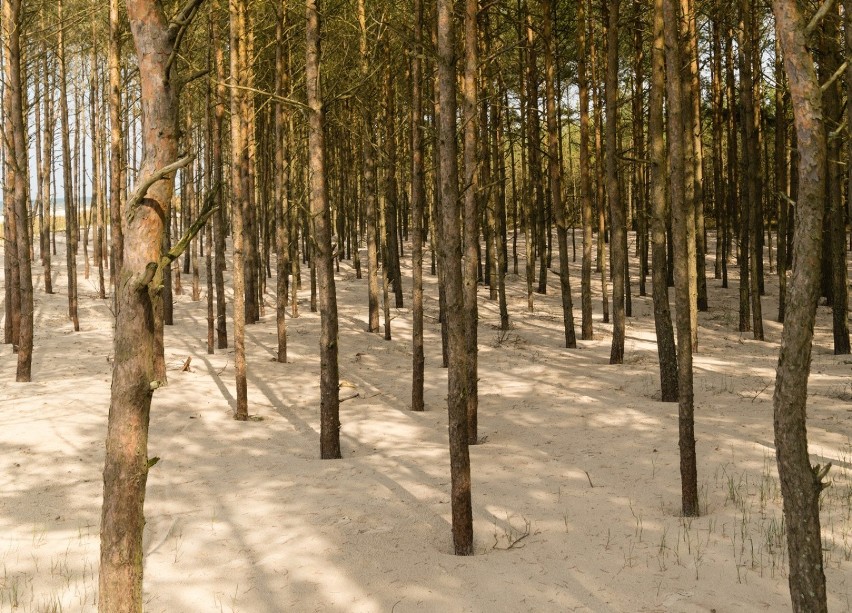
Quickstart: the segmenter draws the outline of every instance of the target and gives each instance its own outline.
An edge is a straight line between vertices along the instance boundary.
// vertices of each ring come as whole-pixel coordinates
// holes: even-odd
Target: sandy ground
[[[549,275],[549,294],[535,297],[535,312],[527,313],[524,279],[510,274],[507,280],[512,329],[504,334],[495,329],[499,311],[480,288],[480,433],[485,442],[471,449],[476,556],[461,558],[451,554],[445,370],[441,369],[435,277],[426,275],[426,413],[410,412],[410,309],[393,309],[393,341],[366,332],[366,285],[345,262],[336,276],[340,313],[341,397],[343,460],[318,460],[318,315],[309,311],[307,290],[300,292],[300,318],[288,320],[290,364],[276,364],[273,296],[260,323],[247,328],[251,422],[234,422],[233,352],[206,353],[206,302],[177,296],[176,325],[166,330],[170,385],[155,394],[151,420],[150,455],[162,458],[150,473],[146,500],[145,597],[149,612],[414,611],[789,611],[786,550],[774,456],[771,401],[781,326],[771,320],[777,312],[777,282],[769,275],[764,306],[767,343],[737,332],[736,277],[728,290],[709,279],[711,311],[700,315],[700,351],[695,360],[696,421],[702,517],[680,518],[676,404],[659,403],[651,298],[633,296],[634,317],[628,319],[625,365],[608,366],[611,327],[602,323],[600,299],[595,299],[595,338],[574,350],[563,349],[557,275]],[[37,294],[34,383],[14,384],[15,359],[6,345],[0,355],[0,611],[95,611],[101,482],[111,371],[111,314],[107,302],[96,299],[95,277],[79,280],[81,332],[73,333],[67,318],[63,257],[54,258],[55,295]],[[832,355],[829,310],[820,306],[809,398],[809,432],[813,462],[833,462],[833,486],[823,494],[823,532],[830,611],[852,610],[852,358]],[[579,261],[571,270],[579,332]],[[406,308],[410,301],[410,261],[406,257]],[[187,356],[192,358],[190,373],[179,371]]]

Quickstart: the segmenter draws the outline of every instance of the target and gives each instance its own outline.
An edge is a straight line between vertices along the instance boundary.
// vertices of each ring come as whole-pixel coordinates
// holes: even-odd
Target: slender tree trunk
[[[480,129],[478,107],[478,28],[477,24],[478,0],[464,0],[464,65],[462,107],[464,126],[464,207],[462,215],[463,221],[463,306],[465,319],[466,383],[466,407],[468,427],[468,444],[476,445],[478,438],[478,317],[477,292],[479,231],[478,222]]]
[[[609,273],[606,262],[606,208],[604,184],[604,169],[605,161],[602,132],[603,116],[598,85],[600,80],[597,62],[597,55],[593,27],[590,22],[590,56],[592,80],[594,84],[592,88],[593,107],[595,118],[596,184],[596,197],[598,217],[597,270],[601,276],[601,281],[603,316],[603,323],[610,323],[610,311],[608,295],[608,281]]]
[[[454,549],[456,555],[473,555],[473,545],[470,464],[468,448],[467,392],[466,377],[468,372],[465,337],[466,332],[463,305],[460,217],[459,206],[456,131],[456,64],[454,11],[452,0],[437,0],[438,62],[438,93],[440,104],[439,148],[442,219],[441,255],[444,265],[443,279],[447,305],[449,364],[448,381],[448,395],[452,522]]]
[[[98,294],[101,299],[106,299],[104,278],[102,245],[103,229],[100,221],[101,183],[101,170],[102,166],[100,153],[101,147],[99,126],[102,120],[98,106],[99,85],[97,59],[97,44],[93,43],[91,47],[89,78],[89,107],[92,171],[92,192],[90,212],[90,225],[94,225],[94,262],[98,270]],[[92,26],[92,33],[93,41],[97,40],[93,21]]]
[[[578,73],[580,128],[579,169],[580,175],[580,193],[583,229],[583,249],[581,275],[581,310],[582,314],[581,335],[582,340],[590,340],[594,338],[593,329],[591,283],[593,236],[593,214],[590,172],[590,157],[589,150],[590,138],[589,115],[589,89],[586,63],[587,59],[586,24],[586,0],[580,0],[577,5]]]
[[[611,224],[612,271],[613,289],[613,335],[610,359],[610,364],[622,364],[624,357],[625,329],[625,271],[627,251],[626,216],[625,204],[622,199],[618,175],[617,130],[618,78],[618,25],[620,0],[609,0],[605,3],[607,24],[606,34],[607,42],[606,86],[606,182]]]
[[[683,107],[681,43],[679,39],[679,9],[677,0],[664,0],[664,34],[666,53],[669,133],[669,159],[675,282],[679,408],[679,438],[682,497],[682,513],[686,516],[695,516],[699,514],[694,428],[691,309],[690,302],[688,235],[687,231],[689,210],[686,204],[686,181],[684,148],[685,140],[681,135],[689,135],[689,124],[685,122]]]
[[[237,87],[243,87],[245,76],[242,63],[245,55],[241,47],[245,45],[244,36],[246,28],[245,19],[246,6],[244,0],[229,0],[230,22],[230,78],[232,86],[230,94],[231,118],[230,122],[231,142],[231,186],[233,198],[232,216],[233,282],[233,323],[235,356],[236,402],[235,420],[244,421],[248,419],[247,376],[247,367],[245,355],[246,293],[246,276],[252,274],[245,267],[250,264],[245,245],[245,215],[248,209],[247,175],[248,171],[244,152],[248,145],[246,135],[243,97],[246,93]]]
[[[564,335],[566,348],[576,348],[576,341],[570,284],[566,213],[562,201],[561,172],[559,160],[559,145],[556,110],[555,71],[555,40],[553,34],[553,19],[556,8],[554,0],[546,0],[542,3],[543,17],[543,33],[545,52],[546,109],[548,133],[548,166],[552,208],[556,219],[559,253]]]
[[[51,241],[51,228],[52,218],[51,211],[52,201],[51,178],[53,173],[55,120],[53,91],[48,64],[47,53],[45,52],[42,59],[45,99],[44,97],[45,128],[41,135],[42,158],[43,170],[41,177],[44,218],[41,225],[42,247],[41,255],[44,269],[45,290],[46,294],[53,294],[52,280]]]
[[[850,354],[850,343],[848,319],[848,301],[846,243],[846,208],[843,201],[842,188],[843,179],[842,158],[843,143],[839,134],[828,139],[827,147],[826,216],[824,225],[827,229],[826,243],[823,252],[828,254],[827,270],[830,276],[826,281],[831,287],[829,294],[831,298],[834,350],[835,355]],[[822,95],[824,116],[832,130],[843,123],[840,78],[830,84],[825,82],[833,78],[839,67],[841,52],[839,37],[840,14],[835,6],[824,18],[820,26],[822,41],[821,50],[820,73],[823,91]]]
[[[743,216],[748,218],[748,243],[750,250],[747,257],[749,281],[749,291],[751,298],[752,329],[755,340],[764,340],[762,313],[759,286],[760,272],[758,268],[758,259],[761,255],[758,235],[761,224],[762,205],[758,191],[760,156],[756,124],[756,105],[753,72],[753,8],[750,0],[741,0],[742,30],[740,44],[743,120],[746,175],[747,203]]]
[[[789,207],[788,202],[789,194],[787,153],[789,132],[787,102],[789,98],[786,86],[786,76],[783,69],[783,60],[781,56],[780,39],[776,26],[775,63],[775,79],[777,85],[775,89],[775,115],[776,119],[775,140],[775,164],[776,192],[774,200],[778,202],[777,261],[777,272],[779,281],[778,314],[778,322],[783,324],[785,317],[788,261],[786,239],[787,229],[789,222]]]
[[[666,229],[668,213],[666,202],[666,185],[668,169],[664,140],[663,113],[663,104],[666,82],[663,7],[663,0],[654,0],[652,60],[649,119],[649,143],[651,158],[651,182],[652,280],[652,289],[661,383],[661,401],[666,402],[678,402],[678,367],[668,294],[666,251]]]
[[[423,313],[423,251],[424,231],[423,224],[426,194],[424,171],[422,71],[423,25],[423,0],[414,0],[414,51],[411,62],[411,93],[412,97],[411,118],[411,153],[412,157],[411,178],[412,248],[412,272],[413,280],[412,305],[412,411],[424,411],[424,370],[425,372]]]
[[[217,83],[214,90],[215,101],[211,149],[212,147],[213,184],[220,186],[216,191],[216,202],[217,210],[213,218],[214,246],[214,268],[216,299],[216,326],[217,348],[224,349],[228,347],[227,332],[227,305],[225,294],[224,272],[226,267],[225,259],[226,243],[226,208],[223,196],[225,192],[224,185],[223,168],[224,164],[222,146],[224,127],[226,89],[225,84],[226,79],[223,46],[220,42],[219,26],[216,19],[211,19],[211,43],[214,67]],[[218,9],[220,0],[214,0],[214,9]]]
[[[321,322],[320,345],[321,375],[320,379],[321,409],[321,458],[326,459],[336,459],[341,457],[340,443],[338,349],[338,322],[331,239],[330,214],[327,188],[323,101],[321,91],[320,68],[320,52],[321,30],[319,12],[319,0],[306,0],[306,17],[307,21],[306,38],[307,49],[306,60],[306,86],[307,90],[310,184],[310,207],[315,239],[314,259],[316,264]]]
[[[79,331],[79,326],[77,294],[76,251],[76,236],[74,206],[74,183],[72,177],[72,166],[70,140],[70,128],[68,105],[67,78],[64,37],[63,0],[58,0],[57,4],[58,16],[60,27],[57,34],[57,61],[59,65],[61,134],[63,157],[63,178],[65,211],[66,261],[68,285],[68,311],[74,331]]]
[[[371,137],[373,132],[371,114],[367,110],[369,105],[364,101],[362,120],[363,178],[366,224],[368,280],[368,331],[377,333],[379,329],[379,302],[377,224],[375,168],[375,154]],[[367,38],[366,0],[358,0],[358,16],[360,27],[360,69],[362,79],[366,79],[370,73],[370,61],[368,53]]]
[[[109,85],[110,147],[110,231],[111,239],[113,280],[120,278],[120,272],[123,265],[123,234],[121,213],[124,201],[126,173],[125,169],[126,161],[124,157],[122,143],[120,58],[121,54],[121,29],[119,17],[119,0],[110,0],[109,13],[110,17],[108,55]]]
[[[797,139],[799,183],[792,273],[788,289],[788,298],[773,399],[776,454],[782,493],[789,557],[789,581],[793,610],[798,613],[818,613],[827,611],[819,510],[819,494],[826,485],[822,480],[825,474],[819,466],[811,467],[808,451],[806,428],[806,405],[814,322],[819,291],[819,275],[822,232],[824,185],[826,174],[826,137],[823,119],[820,86],[807,45],[802,18],[794,0],[772,0],[791,96]]]
[[[289,253],[289,213],[290,167],[289,144],[287,138],[285,109],[282,103],[277,102],[274,109],[275,137],[274,146],[275,166],[276,170],[274,174],[277,284],[276,288],[277,362],[287,363],[287,336],[286,317],[290,268]],[[276,74],[278,95],[283,97],[289,94],[289,74],[286,58],[287,51],[284,37],[287,26],[287,10],[281,10],[276,23]]]

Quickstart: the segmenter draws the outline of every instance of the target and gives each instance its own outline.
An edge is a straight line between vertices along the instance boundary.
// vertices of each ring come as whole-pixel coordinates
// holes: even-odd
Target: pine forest
[[[0,612],[593,612],[852,611],[852,351],[849,326],[849,253],[852,242],[852,0],[0,0],[0,324]]]

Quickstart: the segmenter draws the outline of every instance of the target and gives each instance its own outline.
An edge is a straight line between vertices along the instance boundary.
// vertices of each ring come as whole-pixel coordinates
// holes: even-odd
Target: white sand
[[[406,611],[789,611],[786,557],[774,454],[771,401],[781,326],[772,321],[777,312],[777,279],[767,274],[764,310],[767,343],[756,342],[737,331],[737,280],[726,291],[709,279],[711,312],[700,314],[700,351],[695,360],[696,421],[702,518],[680,518],[676,404],[660,404],[651,299],[634,296],[623,366],[609,366],[610,327],[602,324],[600,299],[595,298],[595,340],[564,350],[557,275],[549,275],[549,296],[536,296],[536,312],[527,314],[524,279],[510,274],[507,280],[512,330],[504,336],[496,331],[497,307],[480,288],[480,432],[487,442],[471,449],[476,555],[465,559],[451,555],[445,371],[441,369],[435,277],[426,275],[426,413],[410,412],[410,309],[393,310],[393,342],[366,332],[367,286],[345,262],[336,278],[340,311],[341,397],[358,396],[341,404],[343,460],[318,460],[318,314],[308,312],[308,282],[300,293],[300,318],[288,320],[290,364],[272,362],[276,341],[272,294],[261,323],[247,328],[251,422],[233,421],[233,352],[206,355],[206,303],[177,296],[176,325],[166,330],[170,385],[154,395],[149,453],[162,459],[150,472],[146,504],[145,610],[153,612]],[[73,333],[67,319],[63,255],[54,258],[55,295],[47,297],[37,268],[35,382],[14,384],[15,358],[5,345],[0,356],[0,611],[95,611],[102,466],[111,374],[111,316],[107,302],[96,299],[95,277],[79,280],[81,332]],[[852,358],[832,355],[829,309],[820,306],[809,401],[809,432],[813,462],[833,461],[833,486],[824,493],[823,528],[830,611],[849,611],[852,600]],[[571,270],[579,335],[579,261]],[[410,261],[405,257],[406,307],[410,307]],[[191,373],[178,370],[192,356]]]

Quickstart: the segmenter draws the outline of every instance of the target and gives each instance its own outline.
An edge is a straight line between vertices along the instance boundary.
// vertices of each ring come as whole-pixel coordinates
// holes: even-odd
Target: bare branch
[[[816,29],[823,18],[827,15],[834,5],[834,0],[825,0],[806,27],[805,32],[805,36],[810,36]]]
[[[207,221],[218,208],[215,204],[215,196],[220,188],[218,183],[206,194],[204,204],[197,219],[192,223],[190,227],[181,239],[165,254],[160,259],[159,267],[164,268],[176,260],[186,249],[191,241],[203,227]]]
[[[141,183],[136,188],[127,203],[127,212],[128,220],[130,220],[149,189],[157,182],[163,179],[170,174],[188,165],[195,159],[194,154],[178,159],[178,160],[154,172]]]

